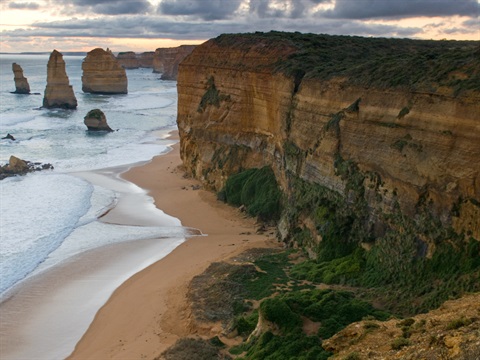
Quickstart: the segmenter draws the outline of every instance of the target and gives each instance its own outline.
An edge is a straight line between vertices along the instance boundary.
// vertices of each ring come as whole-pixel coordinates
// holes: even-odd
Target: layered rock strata
[[[100,110],[98,109],[92,109],[94,110],[90,110],[84,118],[84,123],[90,131],[106,131],[111,132],[113,131],[109,126],[107,122],[105,114]]]
[[[14,75],[14,80],[16,89],[14,93],[21,94],[29,94],[30,92],[30,87],[27,78],[25,78],[23,74],[23,70],[20,65],[14,63],[12,64],[12,68]]]
[[[77,105],[77,101],[72,87],[69,83],[69,80],[65,68],[65,62],[61,53],[55,50],[51,54],[47,66],[47,85],[44,94],[43,107],[50,108],[55,108],[76,109]]]
[[[132,51],[128,51],[130,52],[120,52],[117,56],[116,58],[118,62],[123,68],[128,69],[136,69],[140,67],[138,59],[136,53]]]
[[[183,60],[187,56],[192,52],[196,45],[182,45],[178,47],[168,48],[160,48],[156,49],[153,59],[153,72],[162,74],[161,77],[162,80],[176,80],[177,78],[179,65]]]
[[[411,224],[423,255],[430,256],[435,246],[435,229],[452,229],[457,233],[480,240],[480,155],[479,138],[480,90],[469,74],[478,74],[480,65],[475,59],[478,43],[458,44],[421,42],[320,36],[302,37],[297,34],[252,34],[248,35],[223,35],[199,46],[179,65],[178,86],[178,125],[181,142],[181,155],[187,171],[215,190],[221,190],[229,175],[248,168],[271,166],[288,201],[298,202],[297,189],[314,186],[332,204],[342,206],[359,219],[354,224],[365,240],[380,237],[393,227],[400,232]],[[294,229],[307,229],[312,237],[311,248],[318,247],[322,240],[318,213],[297,209],[295,213],[286,211],[280,222],[279,229],[282,238],[288,242]],[[437,69],[443,66],[437,54],[428,47],[438,47],[438,53],[454,58],[463,50],[467,60],[450,67],[441,77]],[[400,51],[411,57],[398,64],[392,54]],[[413,74],[416,68],[434,69],[430,79],[423,73]],[[317,58],[308,58],[305,49],[310,46],[315,49]],[[364,52],[364,58],[357,57],[359,50]],[[340,57],[341,51],[353,51]],[[405,62],[417,65],[405,68]]]
[[[106,51],[100,48],[96,48],[88,53],[82,64],[83,75],[82,78],[82,90],[87,93],[108,94],[126,94],[128,91],[128,82],[125,70],[119,63],[111,51],[108,48]]]
[[[116,58],[119,63],[122,67],[126,69],[149,68],[153,68],[153,64],[154,52],[146,52],[138,54],[132,51],[127,52],[120,52]]]

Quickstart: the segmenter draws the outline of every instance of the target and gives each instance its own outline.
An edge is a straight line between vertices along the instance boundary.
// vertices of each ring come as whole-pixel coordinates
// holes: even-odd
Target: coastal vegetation
[[[257,32],[252,34],[222,35],[213,40],[222,46],[249,47],[261,41],[293,47],[297,50],[286,60],[281,60],[274,69],[296,78],[312,78],[326,80],[336,77],[346,77],[351,84],[379,88],[403,88],[410,91],[427,92],[435,92],[444,86],[453,88],[454,95],[471,90],[480,90],[480,47],[478,42],[446,40],[442,41],[382,38],[369,38],[354,36],[337,36],[333,35],[293,33],[273,31],[267,33]]]

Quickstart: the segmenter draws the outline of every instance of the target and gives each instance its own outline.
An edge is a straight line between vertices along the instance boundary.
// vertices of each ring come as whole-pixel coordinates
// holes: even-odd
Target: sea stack
[[[87,127],[89,131],[106,131],[111,132],[113,131],[109,126],[107,123],[105,114],[100,110],[98,109],[92,109],[94,110],[90,110],[84,118],[84,123]]]
[[[51,54],[47,66],[47,84],[44,95],[43,103],[43,107],[50,108],[55,108],[76,109],[77,105],[77,100],[74,94],[72,86],[69,84],[69,80],[65,68],[65,62],[61,53],[55,50]]]
[[[109,49],[105,50],[97,48],[88,53],[82,64],[83,75],[82,78],[82,90],[87,93],[108,94],[126,94],[127,92],[128,83],[125,70],[119,63],[115,57]]]
[[[156,49],[153,59],[153,73],[162,73],[161,78],[163,80],[177,80],[178,70],[179,64],[192,52],[196,45],[182,45],[178,47],[168,48],[160,48]]]
[[[123,68],[128,69],[137,69],[140,67],[138,58],[137,57],[136,53],[132,51],[127,51],[129,52],[120,52],[117,56],[116,58],[118,62]]]
[[[30,92],[30,87],[26,77],[25,78],[23,74],[23,70],[19,64],[13,63],[12,65],[12,69],[14,73],[14,80],[16,89],[14,93],[21,94],[29,94]]]

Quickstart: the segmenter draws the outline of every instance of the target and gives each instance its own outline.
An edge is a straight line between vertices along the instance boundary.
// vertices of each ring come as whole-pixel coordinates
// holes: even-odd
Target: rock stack
[[[51,54],[47,66],[47,84],[44,95],[43,103],[43,107],[50,108],[55,108],[76,109],[77,105],[77,100],[74,94],[72,86],[69,84],[69,80],[65,70],[65,62],[61,53],[55,50]]]
[[[109,126],[107,123],[105,114],[100,110],[98,109],[92,109],[94,110],[90,110],[84,118],[84,123],[90,131],[106,131],[111,132],[113,131]]]
[[[156,49],[153,60],[153,73],[162,73],[161,80],[176,80],[177,78],[179,65],[183,60],[187,56],[191,53],[196,46],[194,45],[180,45],[182,46],[171,48],[160,48]]]
[[[16,89],[14,93],[21,94],[29,94],[30,92],[30,87],[26,77],[25,78],[23,74],[23,70],[19,64],[13,63],[12,65],[12,69],[14,73],[14,80]]]
[[[87,93],[108,94],[126,94],[128,83],[125,70],[119,63],[110,50],[106,51],[100,48],[96,48],[88,53],[82,64],[83,75],[82,78],[82,90]]]
[[[139,61],[136,54],[132,51],[127,51],[129,52],[120,52],[117,56],[116,58],[119,63],[123,68],[128,69],[138,69],[140,66]]]

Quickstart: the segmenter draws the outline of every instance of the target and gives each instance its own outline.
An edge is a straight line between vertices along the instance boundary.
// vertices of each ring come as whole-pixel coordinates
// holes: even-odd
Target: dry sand
[[[207,191],[194,189],[199,183],[192,179],[185,178],[182,170],[177,143],[170,153],[154,158],[152,162],[132,169],[122,176],[128,180],[149,191],[155,202],[156,206],[168,214],[179,218],[184,226],[200,229],[204,236],[190,238],[161,260],[133,276],[119,287],[104,306],[98,312],[88,330],[79,342],[69,359],[153,359],[181,337],[206,331],[197,328],[192,320],[186,295],[190,281],[196,275],[200,274],[213,262],[227,259],[250,248],[259,247],[279,247],[272,235],[255,235],[255,220],[244,216],[241,212],[216,200],[215,194]]]

